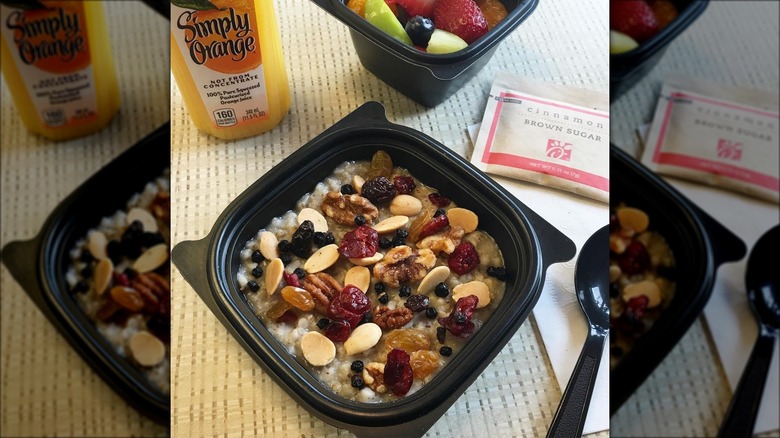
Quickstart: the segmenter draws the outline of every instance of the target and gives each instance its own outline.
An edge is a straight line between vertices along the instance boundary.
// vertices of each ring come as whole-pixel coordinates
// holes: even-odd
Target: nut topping
[[[326,220],[324,216],[317,211],[313,209],[309,208],[304,208],[298,213],[297,220],[298,225],[300,225],[307,220],[311,221],[313,223],[315,232],[328,232],[328,225]]]
[[[436,263],[436,257],[432,251],[426,248],[425,249],[415,250],[405,245],[401,245],[389,250],[382,261],[376,264],[373,269],[373,273],[376,278],[388,285],[392,287],[399,287],[401,283],[413,283],[421,280]]]
[[[368,268],[361,266],[355,266],[346,273],[344,281],[345,285],[351,284],[359,288],[363,293],[367,292],[370,285],[371,274]]]
[[[310,331],[303,335],[301,339],[301,350],[307,362],[314,366],[323,366],[329,364],[335,358],[336,350],[334,343],[329,339],[318,332]]]
[[[143,231],[148,232],[158,232],[157,220],[151,213],[146,210],[142,208],[133,208],[128,212],[127,217],[127,223],[128,225],[137,220],[141,223],[143,227]]]
[[[371,362],[366,364],[363,371],[363,379],[366,386],[367,386],[377,393],[385,393],[387,389],[384,383],[384,373],[385,363]]]
[[[470,233],[476,230],[478,226],[478,216],[473,212],[467,209],[458,207],[449,209],[446,213],[449,219],[450,226],[454,227],[458,226],[464,229],[465,233]]]
[[[373,320],[376,325],[385,330],[397,329],[403,327],[413,319],[414,315],[413,311],[405,307],[401,307],[394,309],[390,309],[389,307],[378,305],[373,311]]]
[[[265,284],[267,295],[273,295],[278,290],[283,277],[284,265],[280,258],[274,258],[269,263],[266,270]]]
[[[133,358],[142,366],[149,367],[156,365],[164,359],[166,349],[162,341],[147,331],[138,331],[129,341],[128,346]]]
[[[367,199],[359,195],[354,194],[350,195],[342,195],[337,192],[329,192],[325,197],[322,203],[321,208],[324,214],[342,225],[354,225],[355,221],[355,217],[359,215],[364,217],[367,224],[371,224],[378,216],[378,209]]]
[[[420,200],[413,196],[405,194],[401,194],[394,197],[391,202],[389,207],[390,211],[393,215],[413,216],[419,213],[422,209],[422,203]]]
[[[334,264],[339,258],[338,246],[334,244],[330,244],[321,248],[313,254],[311,256],[304,264],[304,270],[311,273],[316,273],[325,270]]]
[[[631,230],[636,233],[641,233],[645,231],[649,224],[649,217],[645,212],[639,209],[631,207],[621,207],[616,210],[616,214],[622,229],[627,230]]]
[[[475,295],[478,299],[477,309],[482,308],[488,305],[491,299],[490,295],[490,291],[487,285],[480,281],[472,281],[456,286],[452,291],[452,298],[456,301],[461,298],[471,295]]]
[[[423,279],[420,283],[417,288],[418,292],[424,294],[434,290],[435,286],[439,283],[446,281],[450,274],[450,269],[446,266],[438,266],[431,270]]]
[[[366,323],[357,327],[350,336],[344,343],[344,347],[347,355],[351,355],[361,353],[375,346],[379,341],[382,335],[382,330],[376,323]]]
[[[278,245],[278,240],[275,234],[269,231],[265,231],[261,233],[259,240],[259,250],[263,257],[269,260],[279,258]]]
[[[114,267],[112,261],[108,258],[100,260],[97,264],[94,271],[93,281],[95,289],[95,293],[98,295],[102,295],[105,291],[112,277]]]
[[[107,240],[106,235],[99,231],[89,231],[87,238],[87,247],[94,258],[99,259],[104,259],[108,257],[106,252]]]
[[[396,215],[398,216],[393,216],[380,222],[372,227],[377,231],[378,234],[385,234],[393,232],[405,226],[409,221],[409,217],[402,215]]]
[[[450,255],[461,242],[461,240],[465,233],[464,229],[459,226],[452,226],[447,230],[424,238],[415,245],[419,248],[427,248],[436,253],[444,252]]]
[[[626,285],[622,292],[622,297],[625,302],[629,302],[632,298],[640,296],[646,296],[648,300],[647,308],[652,308],[658,306],[661,301],[661,292],[657,282],[650,280],[645,280],[640,282]]]
[[[133,264],[133,269],[139,273],[143,273],[152,271],[163,265],[168,260],[169,254],[168,247],[164,242],[159,244],[155,245],[145,251]]]
[[[342,291],[343,287],[335,278],[326,273],[321,272],[307,275],[300,285],[310,293],[315,302],[315,308],[319,313],[326,314],[331,300]]]
[[[378,262],[383,259],[384,255],[378,252],[372,256],[360,258],[349,258],[349,261],[355,265],[363,267],[372,265]]]

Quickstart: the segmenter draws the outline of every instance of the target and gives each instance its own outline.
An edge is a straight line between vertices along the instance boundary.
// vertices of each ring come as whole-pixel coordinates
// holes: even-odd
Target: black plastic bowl
[[[472,165],[433,139],[413,129],[389,123],[380,104],[370,101],[306,144],[253,184],[228,206],[204,240],[180,242],[172,251],[172,262],[217,317],[266,372],[303,407],[316,417],[363,437],[411,437],[423,435],[477,377],[513,335],[531,311],[541,293],[546,270],[550,264],[571,259],[576,249],[570,240]],[[492,235],[499,244],[510,274],[502,303],[451,363],[420,391],[400,400],[376,404],[351,401],[336,394],[317,379],[278,342],[255,314],[237,284],[236,276],[240,263],[240,253],[246,242],[275,217],[295,207],[296,201],[343,162],[350,160],[369,160],[378,149],[387,150],[396,165],[404,167],[429,185],[458,191],[454,201],[480,215],[480,227]]]
[[[162,425],[170,425],[170,398],[161,392],[125,358],[119,355],[111,344],[97,330],[71,294],[65,279],[70,260],[69,253],[79,239],[84,239],[88,230],[98,225],[103,217],[112,215],[118,210],[126,208],[126,203],[135,193],[142,192],[146,184],[160,176],[170,165],[170,126],[166,123],[97,172],[60,203],[47,219],[38,235],[31,240],[9,242],[2,250],[2,260],[18,283],[60,333],[105,382],[136,409]],[[96,198],[103,201],[96,204]]]
[[[637,83],[653,68],[657,65],[669,44],[703,13],[710,0],[672,0],[679,12],[679,16],[660,32],[634,50],[625,53],[610,55],[610,101],[614,101]]]
[[[540,0],[501,0],[508,12],[508,16],[495,27],[463,50],[449,54],[429,54],[407,45],[385,33],[348,8],[343,0],[311,0],[316,4],[337,18],[349,27],[352,40],[359,59],[363,66],[386,83],[421,105],[432,108],[447,99],[478,73],[487,63],[495,52],[497,45],[531,14]]]
[[[625,401],[645,380],[678,342],[700,314],[710,297],[717,269],[723,263],[741,259],[746,254],[746,246],[739,238],[720,224],[647,168],[613,145],[610,152],[611,203],[616,205],[621,202],[644,210],[650,218],[650,227],[664,236],[674,255],[676,266],[676,287],[673,299],[649,331],[636,341],[635,345],[610,372],[610,408],[613,415]]]

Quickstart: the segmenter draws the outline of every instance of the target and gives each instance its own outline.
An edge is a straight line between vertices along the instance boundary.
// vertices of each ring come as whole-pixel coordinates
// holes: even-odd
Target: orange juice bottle
[[[119,109],[119,94],[103,5],[98,1],[54,1],[50,0],[10,1],[0,2],[0,45],[3,75],[21,119],[30,131],[54,140],[61,140],[86,135],[105,127]]]
[[[259,134],[276,126],[286,114],[290,105],[290,95],[279,33],[271,0],[171,0],[171,68],[193,122],[200,129],[221,139],[237,139]]]

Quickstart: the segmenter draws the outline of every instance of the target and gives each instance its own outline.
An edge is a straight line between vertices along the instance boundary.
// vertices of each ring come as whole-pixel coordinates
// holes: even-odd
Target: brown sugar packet
[[[642,160],[645,165],[660,173],[723,188],[776,203],[780,202],[780,147],[778,141],[780,134],[779,94],[776,90],[760,90],[716,84],[697,79],[676,76],[666,80],[661,91],[651,127],[646,140]]]
[[[492,86],[481,127],[471,159],[472,163],[483,171],[522,180],[571,192],[603,202],[608,202],[609,190],[609,99],[608,94],[561,85],[541,82],[507,73],[499,73]]]

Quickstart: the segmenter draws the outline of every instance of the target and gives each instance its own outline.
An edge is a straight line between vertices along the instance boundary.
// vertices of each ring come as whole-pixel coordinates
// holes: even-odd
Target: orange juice
[[[237,139],[259,134],[276,126],[286,114],[290,105],[290,95],[279,33],[271,0],[171,0],[171,68],[193,122],[200,129],[221,139]]]
[[[55,140],[62,140],[85,135],[106,127],[119,109],[119,94],[103,5],[99,1],[32,1],[1,2],[0,7],[0,47],[2,59],[2,72],[22,121],[30,131]]]

